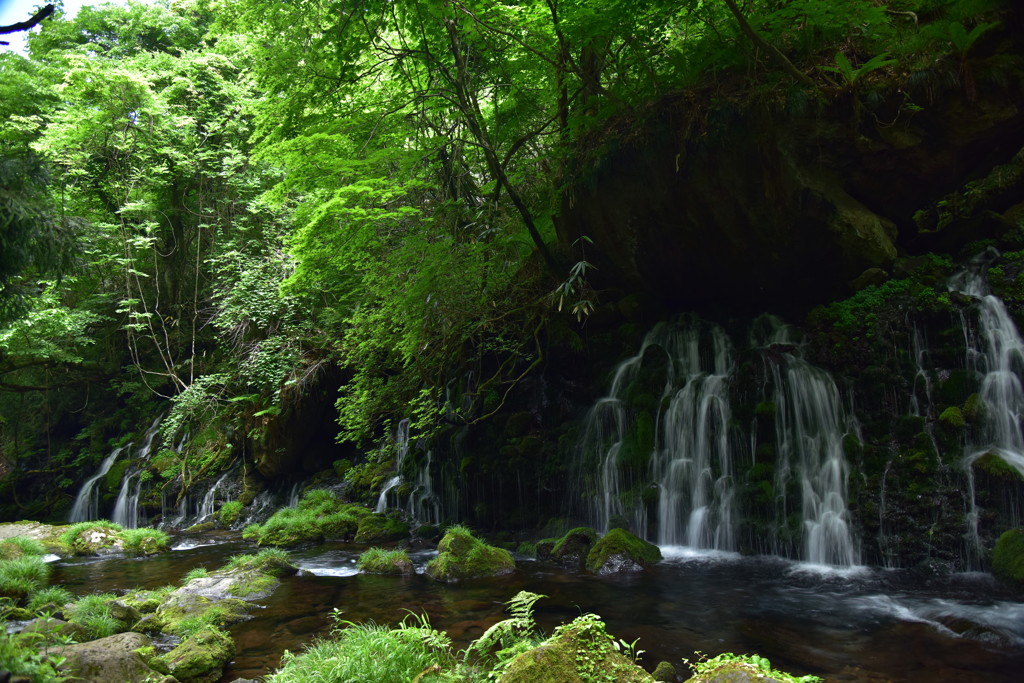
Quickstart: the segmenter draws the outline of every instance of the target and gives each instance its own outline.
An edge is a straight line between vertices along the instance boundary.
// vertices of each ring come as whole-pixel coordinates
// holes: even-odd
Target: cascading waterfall
[[[796,479],[800,489],[803,532],[803,560],[817,564],[852,566],[859,563],[860,553],[850,527],[846,501],[849,473],[843,447],[844,435],[857,432],[856,422],[846,416],[837,386],[827,372],[810,364],[796,353],[798,341],[788,326],[777,324],[768,345],[781,360],[770,363],[774,387],[776,447],[778,456],[775,477],[775,490],[784,497],[791,477]],[[783,510],[788,507],[783,500]]]
[[[68,517],[69,523],[74,523],[98,519],[99,493],[96,487],[97,483],[106,476],[116,460],[126,447],[118,447],[111,452],[102,462],[96,473],[84,482],[77,495]]]
[[[756,424],[747,435],[734,417],[729,395],[736,378],[736,354],[726,332],[716,325],[691,318],[680,323],[659,323],[645,338],[639,352],[615,368],[609,393],[597,401],[586,417],[577,451],[578,477],[582,483],[583,517],[600,530],[623,523],[663,545],[683,545],[696,549],[735,550],[741,546],[740,530],[743,526],[738,491],[757,451]],[[819,564],[854,566],[860,561],[859,545],[851,529],[846,501],[849,473],[843,450],[844,436],[857,432],[856,421],[848,417],[832,376],[803,359],[790,329],[767,315],[756,324],[761,338],[751,335],[751,348],[766,359],[766,402],[774,406],[774,493],[780,521],[795,513],[801,518],[800,545],[773,542],[776,551]],[[786,501],[787,489],[799,493],[799,500]],[[748,539],[751,545],[764,546],[763,539]]]
[[[418,466],[407,499],[403,502],[398,499],[392,507],[404,510],[410,519],[425,523],[438,524],[441,520],[440,501],[434,490],[431,472],[432,466],[432,451],[427,450],[423,464]],[[374,512],[382,513],[388,509],[388,495],[403,482],[402,470],[410,451],[409,419],[402,419],[397,428],[394,442],[396,451],[396,474],[386,482],[379,496]]]
[[[143,481],[142,475],[144,464],[150,456],[154,439],[158,431],[162,416],[156,418],[147,431],[144,438],[143,444],[134,455],[135,460],[133,466],[126,469],[115,505],[110,518],[112,522],[119,524],[126,528],[136,528],[140,527],[139,501],[141,497]]]
[[[963,326],[967,348],[967,365],[981,377],[980,396],[985,407],[982,427],[966,446],[964,461],[968,486],[967,535],[968,559],[970,566],[979,567],[984,553],[978,528],[979,514],[975,497],[974,464],[981,457],[992,454],[1024,476],[1024,434],[1021,421],[1024,416],[1024,389],[1021,382],[1021,373],[1024,369],[1024,341],[1001,299],[990,292],[984,273],[989,261],[999,255],[991,250],[978,258],[967,268],[951,278],[949,288],[974,299],[978,313],[978,335],[971,335],[971,327],[965,320]]]

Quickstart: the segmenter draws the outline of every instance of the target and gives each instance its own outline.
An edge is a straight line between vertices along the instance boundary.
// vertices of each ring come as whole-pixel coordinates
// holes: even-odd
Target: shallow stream
[[[445,630],[461,648],[505,616],[503,603],[522,588],[550,596],[536,605],[537,621],[546,632],[584,612],[597,612],[606,622],[609,632],[645,651],[641,661],[650,670],[661,660],[671,661],[683,674],[680,660],[701,653],[756,652],[794,674],[814,673],[830,681],[1018,682],[1024,669],[1024,596],[1007,590],[985,573],[930,579],[906,570],[860,569],[837,571],[772,558],[717,554],[694,554],[680,548],[662,548],[667,559],[647,573],[615,577],[597,577],[519,558],[516,575],[444,586],[420,574],[406,578],[358,574],[354,562],[364,548],[341,543],[291,553],[293,558],[308,574],[284,579],[281,587],[254,610],[252,619],[231,628],[239,653],[221,680],[262,676],[278,666],[283,650],[297,651],[313,638],[330,634],[332,610],[340,609],[345,620],[395,624],[409,612],[426,613],[434,627]],[[151,589],[178,583],[192,567],[218,568],[233,554],[255,552],[252,546],[228,535],[203,541],[181,541],[165,556],[147,559],[108,557],[56,562],[53,581],[76,593],[121,592],[136,587]],[[410,553],[419,572],[434,553]]]

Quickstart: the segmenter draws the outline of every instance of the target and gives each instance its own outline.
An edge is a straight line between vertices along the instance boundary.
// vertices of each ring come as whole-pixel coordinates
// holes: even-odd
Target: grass
[[[134,555],[147,555],[165,551],[170,547],[170,538],[168,534],[161,530],[150,528],[141,528],[139,529],[124,529],[118,534],[124,543],[125,552]]]
[[[419,675],[434,669],[439,671],[453,668],[456,662],[448,635],[431,628],[425,617],[407,617],[398,628],[393,629],[373,623],[357,624],[350,622],[340,622],[331,639],[316,642],[300,655],[286,652],[282,658],[282,669],[264,679],[268,683],[306,683],[336,681],[372,681],[376,683],[407,683],[414,680],[433,680]]]
[[[205,568],[199,566],[188,571],[183,578],[183,584],[187,584],[194,579],[201,578],[205,578],[209,576],[209,571]]]
[[[42,543],[35,539],[23,536],[15,536],[10,538],[0,541],[0,561],[14,559],[24,556],[42,556],[46,554],[46,550]]]
[[[96,594],[85,596],[74,602],[66,612],[67,620],[83,627],[87,630],[91,639],[103,638],[123,631],[125,627],[123,623],[113,617],[110,609],[109,602],[117,598],[112,594]]]
[[[43,588],[47,585],[51,569],[39,556],[31,555],[25,555],[15,559],[7,560],[0,562],[0,597],[7,597],[18,603],[23,603],[28,600],[31,594]]]
[[[76,553],[86,552],[89,550],[88,545],[81,539],[81,535],[85,532],[91,530],[101,530],[109,532],[119,532],[123,530],[122,526],[118,524],[104,520],[97,520],[93,521],[86,521],[73,524],[63,531],[59,537],[59,541],[61,545]]]
[[[50,605],[54,605],[61,607],[75,600],[75,596],[65,588],[56,586],[39,590],[32,594],[27,603],[27,608],[33,612],[37,612]]]
[[[412,563],[406,551],[398,549],[394,550],[387,550],[377,547],[372,547],[360,555],[357,562],[357,566],[360,570],[368,573],[389,574],[397,574],[412,573]]]
[[[222,568],[225,571],[230,571],[236,569],[257,569],[269,563],[285,562],[290,564],[290,556],[288,552],[282,549],[276,548],[267,548],[254,555],[248,554],[235,555],[229,558],[227,562]]]
[[[238,500],[225,502],[221,507],[218,513],[219,522],[222,527],[231,527],[237,520],[243,509],[243,504]]]

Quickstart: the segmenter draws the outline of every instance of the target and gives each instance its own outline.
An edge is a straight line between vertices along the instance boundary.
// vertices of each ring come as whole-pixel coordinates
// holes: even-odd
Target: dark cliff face
[[[855,280],[871,268],[888,270],[897,254],[943,248],[947,251],[999,229],[999,225],[975,224],[967,231],[939,233],[927,210],[933,203],[1010,159],[1024,145],[1023,71],[1001,65],[996,75],[971,97],[955,82],[937,93],[934,73],[918,76],[918,93],[890,91],[839,95],[830,100],[804,99],[797,115],[792,101],[781,107],[697,104],[692,96],[667,98],[653,107],[643,121],[614,123],[592,147],[602,151],[579,163],[575,182],[566,193],[557,225],[562,248],[573,254],[576,241],[586,235],[595,245],[586,255],[598,268],[596,284],[639,294],[667,308],[717,312],[796,311],[849,294]],[[886,276],[872,270],[867,277]]]

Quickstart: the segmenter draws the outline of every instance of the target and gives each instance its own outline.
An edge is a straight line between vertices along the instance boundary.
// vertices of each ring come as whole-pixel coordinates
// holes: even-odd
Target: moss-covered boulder
[[[587,569],[598,574],[607,574],[636,571],[648,568],[663,559],[658,547],[623,529],[612,529],[591,548],[586,560]]]
[[[1000,536],[994,548],[992,558],[992,570],[995,575],[1005,580],[1018,583],[1024,583],[1024,529],[1013,529],[1005,532]]]
[[[584,566],[589,553],[598,538],[598,534],[594,529],[587,527],[579,527],[570,530],[559,539],[551,549],[549,558],[567,567],[580,568]]]
[[[338,539],[350,539],[357,533],[361,519],[371,514],[369,510],[362,506],[344,502],[332,491],[325,489],[313,489],[306,492],[296,508],[281,508],[262,525],[255,524],[245,528],[242,537],[254,540],[261,546],[268,545],[286,547],[307,543],[318,543],[327,538]]]
[[[409,525],[396,518],[387,515],[374,513],[363,516],[359,521],[357,531],[354,539],[356,543],[383,543],[409,537]]]
[[[588,614],[578,618],[569,624],[559,627],[551,638],[540,645],[517,656],[498,681],[502,683],[583,683],[587,681],[615,681],[619,683],[653,683],[655,679],[619,651],[612,637],[605,631],[603,622],[594,615]]]
[[[146,681],[152,682],[165,680],[159,671],[152,668],[138,650],[151,646],[149,638],[139,633],[123,633],[92,641],[54,648],[50,652],[51,657],[62,658],[61,671],[75,680],[88,683],[107,683],[115,681],[128,683]]]
[[[224,668],[235,654],[235,644],[229,636],[218,628],[208,626],[185,638],[177,647],[153,660],[153,666],[163,665],[171,676],[182,682],[216,681],[220,678]]]
[[[437,581],[454,582],[466,579],[507,574],[514,572],[515,564],[511,554],[506,550],[493,547],[474,537],[468,528],[457,525],[448,529],[438,546],[439,554],[429,562],[426,568],[426,574]]]
[[[394,550],[390,551],[375,547],[368,550],[359,557],[357,565],[361,572],[372,574],[397,575],[411,575],[415,573],[414,566],[407,553],[403,550]]]

